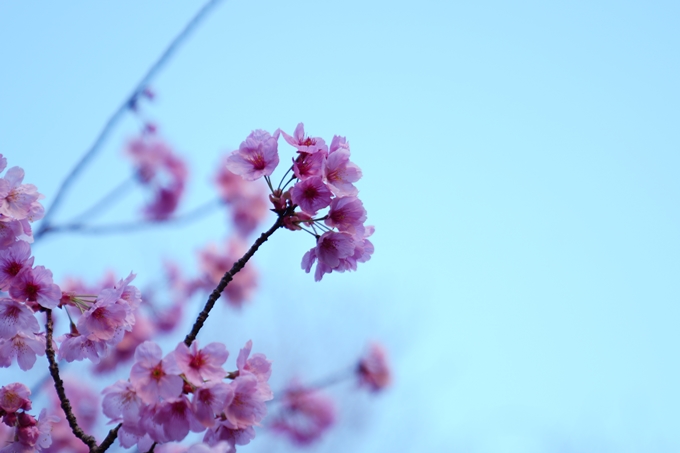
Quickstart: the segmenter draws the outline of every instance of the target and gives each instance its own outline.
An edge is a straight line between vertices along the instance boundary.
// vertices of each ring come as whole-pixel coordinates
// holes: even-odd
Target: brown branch
[[[108,434],[104,440],[94,451],[98,453],[106,451],[113,443],[117,436],[118,430],[122,427],[122,423],[110,430]]]
[[[94,437],[85,433],[78,424],[72,409],[70,402],[65,393],[64,385],[59,373],[58,365],[55,356],[55,352],[53,346],[53,328],[52,311],[46,308],[46,353],[49,363],[49,370],[54,382],[56,391],[67,420],[74,435],[89,447],[92,452],[97,448],[97,443]]]
[[[219,298],[226,287],[236,274],[240,271],[259,248],[278,229],[283,226],[283,218],[291,213],[287,211],[279,214],[277,219],[273,226],[259,237],[245,254],[237,261],[234,264],[230,270],[226,272],[215,289],[211,293],[205,306],[198,316],[190,332],[185,338],[184,343],[188,346],[190,346],[203,326],[209,315],[215,303]]]

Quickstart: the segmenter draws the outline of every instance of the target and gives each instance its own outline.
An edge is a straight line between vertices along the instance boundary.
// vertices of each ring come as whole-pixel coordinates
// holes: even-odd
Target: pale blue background
[[[392,390],[374,399],[355,394],[350,384],[332,389],[342,399],[340,427],[310,452],[680,452],[679,262],[680,43],[678,2],[584,1],[566,2],[227,1],[195,33],[152,85],[159,98],[144,112],[158,123],[164,136],[190,159],[193,175],[185,210],[214,196],[208,182],[222,153],[234,148],[254,128],[293,130],[300,120],[314,136],[346,135],[365,176],[359,185],[375,233],[376,254],[357,273],[330,275],[319,284],[299,269],[300,258],[311,245],[308,235],[279,232],[256,257],[264,285],[255,302],[240,315],[222,308],[210,321],[212,337],[225,341],[233,353],[249,338],[274,361],[278,388],[294,374],[313,381],[352,362],[368,339],[384,340],[391,353],[396,378]],[[50,202],[62,178],[162,49],[199,7],[201,2],[11,1],[0,2],[0,153],[22,168]],[[95,279],[110,265],[121,275],[135,269],[141,286],[159,279],[158,255],[174,257],[194,266],[193,250],[226,234],[224,215],[217,213],[192,227],[101,238],[53,236],[35,247],[36,263],[51,267],[57,278],[76,273]],[[137,121],[128,115],[63,206],[59,219],[77,212],[130,174],[129,164],[121,158],[121,146],[137,129]],[[131,194],[107,218],[131,218],[142,198]],[[279,451],[272,436],[262,435],[243,451]],[[1,369],[1,383],[25,378]]]

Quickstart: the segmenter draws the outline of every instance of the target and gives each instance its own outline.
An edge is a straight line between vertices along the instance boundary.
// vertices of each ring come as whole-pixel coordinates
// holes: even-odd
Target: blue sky
[[[306,235],[281,232],[256,257],[264,284],[252,306],[239,315],[223,309],[229,349],[234,351],[249,337],[280,366],[279,385],[295,374],[315,379],[350,362],[369,338],[383,340],[391,350],[396,376],[392,390],[376,399],[354,396],[350,385],[333,389],[343,399],[341,427],[311,451],[600,452],[679,451],[679,274],[680,117],[678,4],[674,2],[398,2],[348,1],[224,2],[184,45],[152,85],[158,99],[144,109],[166,139],[188,158],[194,175],[184,207],[197,206],[214,195],[208,182],[221,155],[237,146],[253,128],[293,130],[300,120],[314,136],[346,135],[365,178],[358,184],[371,224],[376,225],[374,258],[355,273],[330,275],[319,284],[299,269],[299,259],[311,245]],[[63,177],[163,48],[202,3],[52,1],[0,3],[0,151],[12,165],[19,165],[50,202]],[[57,278],[76,273],[95,278],[111,265],[122,274],[134,269],[140,282],[153,282],[159,270],[158,256],[171,256],[195,264],[192,254],[207,241],[221,239],[229,229],[218,212],[190,227],[106,238],[56,236],[35,247],[36,261],[51,268]],[[129,164],[120,156],[123,143],[137,131],[137,120],[129,115],[114,131],[100,155],[72,191],[59,216],[65,220],[130,175]],[[132,218],[142,198],[132,193],[103,219]],[[243,451],[263,451],[275,441],[263,436]],[[19,379],[1,370],[0,380]]]

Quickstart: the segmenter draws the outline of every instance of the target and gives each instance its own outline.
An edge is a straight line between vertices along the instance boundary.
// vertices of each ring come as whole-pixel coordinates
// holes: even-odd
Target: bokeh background
[[[248,339],[275,361],[275,386],[283,386],[293,375],[312,382],[351,364],[369,340],[381,340],[390,350],[395,376],[391,390],[374,398],[357,392],[352,382],[333,387],[342,416],[338,427],[310,452],[680,452],[679,286],[680,42],[680,4],[672,1],[477,2],[297,1],[227,1],[222,3],[182,47],[152,84],[157,99],[142,106],[143,116],[159,124],[159,133],[189,160],[193,178],[182,208],[188,210],[215,196],[210,181],[221,156],[237,146],[253,128],[293,130],[301,120],[313,136],[346,135],[365,178],[358,184],[371,224],[376,224],[375,255],[354,274],[331,274],[319,283],[299,269],[302,254],[312,246],[309,236],[281,231],[255,256],[262,283],[254,302],[239,313],[221,305],[204,337],[224,340],[233,353]],[[201,1],[39,1],[0,2],[0,153],[26,170],[25,182],[36,183],[48,206],[65,175],[158,55],[201,5]],[[96,281],[107,268],[123,275],[134,269],[142,287],[160,279],[160,256],[180,260],[189,270],[196,266],[195,252],[207,242],[222,240],[230,230],[225,213],[216,212],[190,226],[103,237],[49,236],[34,248],[36,262],[53,269],[57,282],[69,274]],[[70,192],[56,219],[69,219],[131,174],[131,166],[122,156],[122,147],[139,130],[139,118],[129,114],[111,135],[101,153]],[[144,200],[142,193],[130,193],[102,218],[102,222],[134,218]],[[242,451],[287,451],[275,438],[264,433]],[[36,381],[40,375],[0,369],[0,383]]]

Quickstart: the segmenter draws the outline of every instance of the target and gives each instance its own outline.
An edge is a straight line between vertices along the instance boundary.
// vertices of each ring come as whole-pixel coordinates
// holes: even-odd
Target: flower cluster
[[[0,448],[0,453],[25,453],[41,451],[50,446],[52,442],[51,436],[52,424],[59,421],[58,417],[48,415],[44,408],[37,419],[26,412],[32,407],[29,397],[31,392],[23,383],[13,383],[0,388],[0,415],[4,424],[14,429],[12,436],[8,443]]]
[[[157,138],[148,136],[143,136],[128,142],[127,153],[135,163],[138,180],[143,184],[151,188],[154,192],[153,199],[144,209],[144,216],[151,220],[161,221],[170,217],[175,211],[184,192],[188,173],[186,162],[177,156],[167,144]]]
[[[9,367],[15,358],[20,368],[26,370],[32,368],[36,360],[36,355],[45,355],[45,337],[40,328],[34,312],[47,308],[54,308],[59,304],[61,292],[58,286],[53,283],[51,271],[42,266],[34,266],[30,244],[33,240],[31,222],[41,219],[45,211],[39,201],[42,197],[33,184],[22,184],[24,172],[19,166],[8,169],[4,177],[0,178],[0,290],[8,293],[8,297],[0,297],[0,367]],[[0,154],[0,172],[4,171],[7,165],[6,159]]]
[[[274,398],[268,383],[271,372],[271,364],[262,353],[250,356],[252,342],[248,342],[237,357],[237,371],[228,372],[222,367],[230,354],[222,343],[211,343],[200,349],[195,341],[190,348],[181,342],[174,351],[163,357],[160,347],[155,343],[148,341],[141,344],[135,352],[135,361],[128,381],[119,381],[104,390],[103,411],[106,416],[122,424],[118,434],[122,446],[126,448],[136,445],[140,451],[147,451],[154,442],[161,443],[180,441],[190,432],[205,432],[203,442],[213,447],[228,445],[223,451],[234,451],[235,445],[246,445],[255,435],[253,426],[258,425],[266,413],[265,402]],[[226,377],[232,382],[223,382]]]
[[[56,339],[60,342],[58,358],[69,362],[83,360],[87,358],[94,363],[98,363],[102,357],[106,356],[110,347],[114,347],[121,342],[126,331],[131,331],[135,323],[135,312],[141,303],[141,295],[139,290],[129,283],[135,278],[135,274],[130,273],[128,277],[119,281],[112,287],[103,289],[97,296],[80,295],[64,292],[61,301],[62,306],[75,306],[80,310],[81,315],[76,323],[71,322],[71,332]]]
[[[305,230],[316,237],[316,245],[303,256],[302,267],[308,273],[316,262],[315,281],[322,280],[323,274],[356,270],[358,263],[368,261],[373,252],[373,244],[367,239],[374,231],[373,227],[364,225],[367,215],[354,184],[359,180],[362,174],[358,166],[350,161],[350,149],[345,137],[334,136],[329,147],[322,138],[306,136],[303,123],[299,123],[292,136],[278,129],[273,135],[263,130],[253,131],[240,146],[238,150],[233,151],[226,160],[226,169],[250,182],[263,176],[271,191],[270,200],[275,208],[271,209],[284,218],[284,225],[291,230]],[[278,149],[278,139],[280,135],[297,150],[297,156],[275,190],[270,178],[279,162]],[[326,214],[315,218],[319,211],[329,208]],[[284,183],[285,177],[292,172],[292,177]]]

